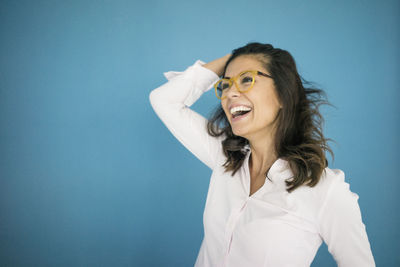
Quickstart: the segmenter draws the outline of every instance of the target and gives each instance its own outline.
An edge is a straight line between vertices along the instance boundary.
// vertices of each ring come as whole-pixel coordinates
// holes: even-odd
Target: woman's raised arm
[[[211,89],[213,85],[218,79],[223,70],[228,55],[210,62],[206,64],[199,60],[182,72],[175,72],[171,71],[164,74],[168,80],[168,82],[157,88],[152,91],[149,96],[152,107],[158,116],[174,136],[193,154],[206,165],[212,169],[216,163],[217,154],[221,151],[222,136],[217,138],[209,135],[207,131],[207,119],[191,109],[189,107],[199,99],[202,94]]]

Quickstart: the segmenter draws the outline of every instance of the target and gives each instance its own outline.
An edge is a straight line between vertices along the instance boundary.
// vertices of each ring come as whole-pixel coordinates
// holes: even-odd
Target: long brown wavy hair
[[[243,55],[251,55],[260,61],[272,77],[278,97],[283,105],[276,118],[277,128],[275,135],[275,150],[278,157],[287,160],[294,176],[290,180],[286,180],[287,191],[290,193],[301,185],[306,184],[311,187],[315,186],[319,181],[322,173],[328,164],[325,154],[327,150],[334,157],[332,150],[327,143],[328,139],[323,136],[323,128],[324,120],[319,111],[320,105],[325,104],[332,105],[324,99],[327,95],[324,91],[313,86],[299,75],[294,58],[287,51],[274,47],[270,44],[250,43],[233,51],[231,56],[227,61],[223,73],[223,78],[227,67],[232,60]],[[228,160],[223,164],[225,172],[232,171],[232,177],[242,165],[246,155],[246,146],[250,145],[247,139],[233,134],[231,126],[220,104],[212,113],[207,125],[208,133],[215,137],[225,134],[226,138],[222,141],[223,151]]]

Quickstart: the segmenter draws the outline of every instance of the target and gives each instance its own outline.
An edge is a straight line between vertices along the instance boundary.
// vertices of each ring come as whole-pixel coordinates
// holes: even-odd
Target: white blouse
[[[373,257],[358,203],[358,195],[350,191],[349,186],[342,170],[326,168],[319,183],[315,187],[301,186],[289,194],[286,190],[285,180],[293,175],[286,160],[278,158],[272,165],[268,174],[272,181],[265,179],[265,183],[260,189],[250,196],[250,186],[249,157],[252,151],[247,147],[244,164],[233,177],[230,172],[225,173],[222,165],[226,159],[223,153],[221,143],[224,137],[212,137],[206,131],[206,118],[189,108],[205,92],[210,90],[219,77],[212,71],[202,66],[204,62],[198,60],[183,72],[168,72],[163,74],[169,81],[150,93],[150,102],[155,112],[176,138],[201,161],[212,170],[203,218],[204,228],[204,236],[195,265],[197,267],[215,266],[246,267],[270,266],[277,267],[310,266],[322,241],[326,243],[330,252],[340,267],[361,267],[376,266]]]

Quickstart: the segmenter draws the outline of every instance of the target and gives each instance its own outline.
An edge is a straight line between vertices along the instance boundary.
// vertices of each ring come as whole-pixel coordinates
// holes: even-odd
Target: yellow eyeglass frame
[[[272,76],[268,74],[261,72],[257,70],[246,70],[241,72],[237,75],[228,79],[229,78],[222,78],[217,81],[214,85],[215,93],[218,99],[222,100],[226,98],[226,96],[221,98],[218,94],[218,84],[224,81],[228,82],[229,86],[226,90],[229,90],[232,86],[233,83],[235,83],[235,85],[238,91],[241,92],[241,93],[250,91],[252,89],[255,82],[255,76],[257,75],[261,75],[270,78],[272,78]],[[239,85],[238,87],[237,79],[242,75],[245,73],[249,73],[247,72],[252,73],[253,77],[253,79],[249,87],[245,90],[241,90],[240,87]]]

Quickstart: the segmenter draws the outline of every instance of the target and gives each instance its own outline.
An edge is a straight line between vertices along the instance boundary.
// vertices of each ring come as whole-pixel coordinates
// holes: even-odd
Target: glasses
[[[261,75],[267,77],[272,78],[272,76],[256,70],[248,70],[242,72],[235,76],[231,78],[223,78],[218,81],[214,84],[215,91],[217,98],[221,100],[227,97],[227,92],[231,87],[233,83],[234,83],[236,87],[239,92],[246,92],[252,89],[255,82],[255,79],[256,75]]]

